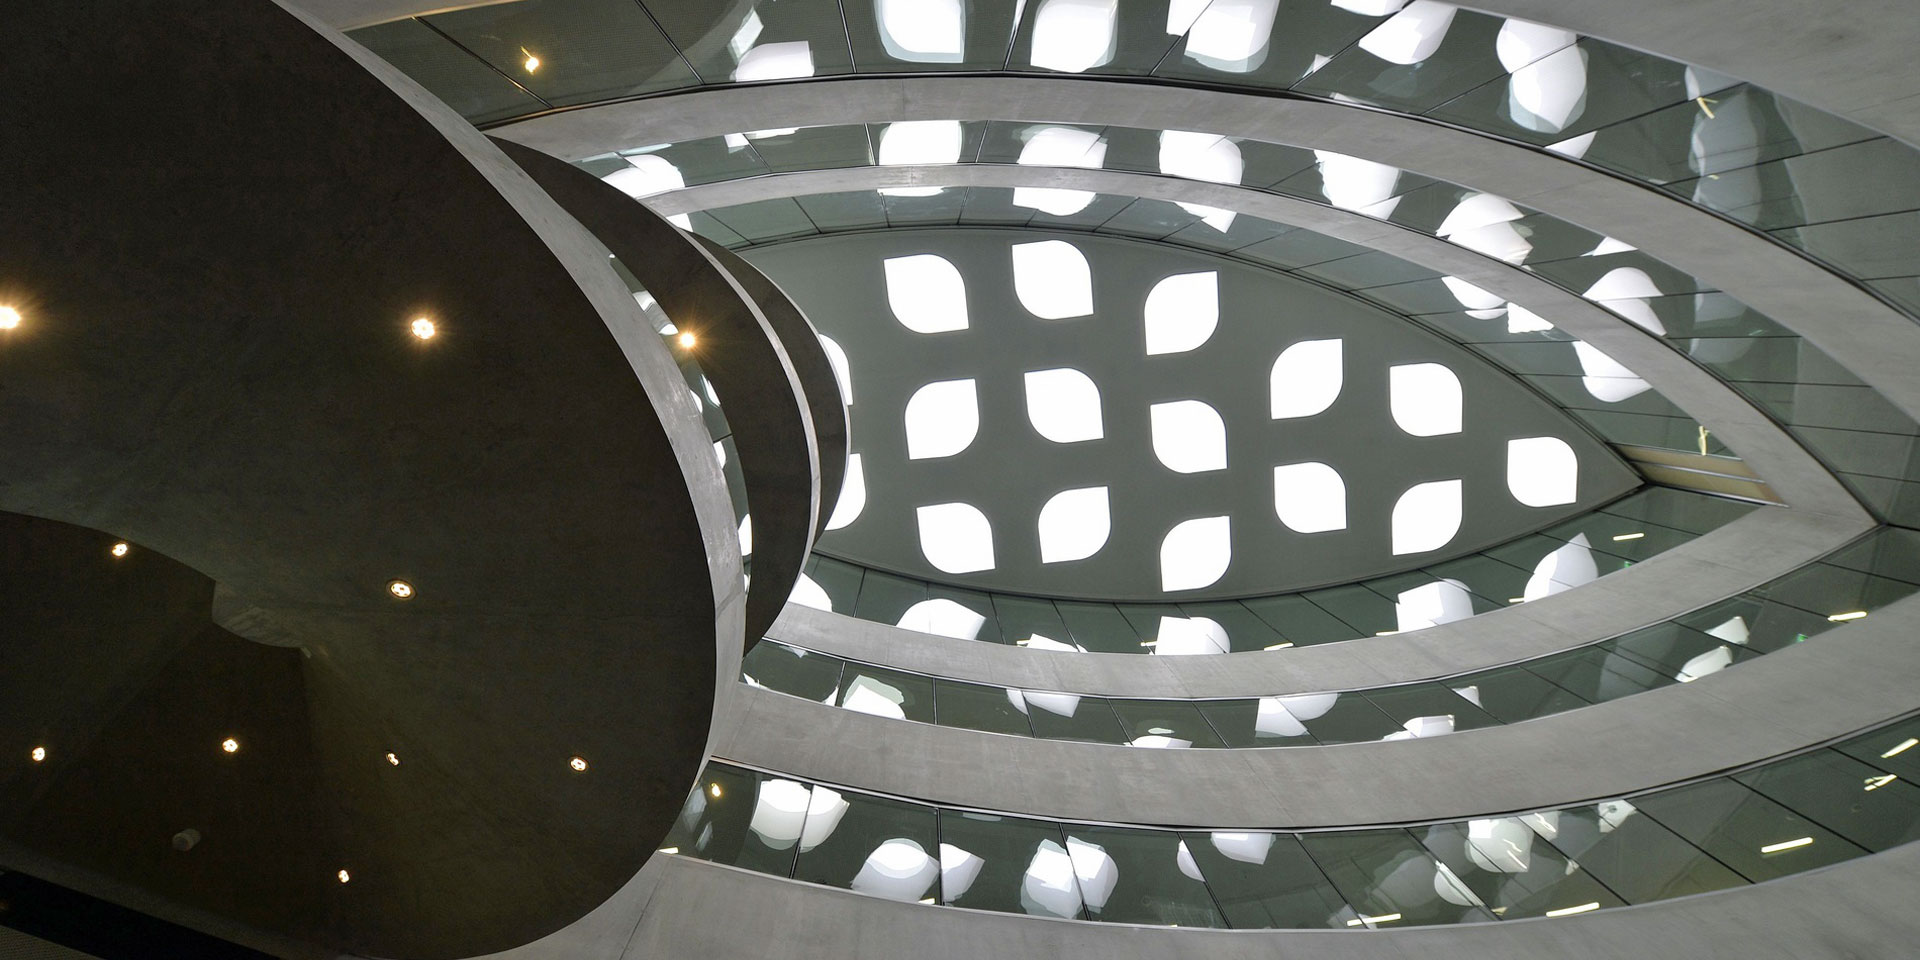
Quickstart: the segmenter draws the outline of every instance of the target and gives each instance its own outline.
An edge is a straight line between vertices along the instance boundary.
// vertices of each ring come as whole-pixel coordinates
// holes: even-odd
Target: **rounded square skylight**
[[[877,148],[877,163],[881,165],[930,165],[951,164],[958,161],[962,145],[962,128],[959,120],[926,120],[922,121],[900,121],[889,124],[882,130]]]
[[[1231,522],[1227,515],[1186,520],[1177,524],[1164,536],[1160,550],[1161,588],[1167,592],[1205,588],[1218,581],[1225,573],[1231,562]]]
[[[1024,383],[1028,417],[1036,432],[1055,443],[1068,443],[1100,439],[1104,436],[1100,392],[1094,381],[1081,371],[1067,368],[1025,372]]]
[[[1566,441],[1555,437],[1533,437],[1508,440],[1506,480],[1509,491],[1519,503],[1534,507],[1545,507],[1576,502],[1577,496],[1579,465],[1576,453]]]
[[[1033,19],[1030,61],[1033,66],[1063,72],[1078,73],[1108,63],[1114,55],[1116,27],[1119,0],[1040,0]]]
[[[969,324],[965,283],[957,268],[945,258],[934,254],[919,254],[885,259],[883,265],[889,306],[897,320],[910,331],[928,334],[967,329]]]
[[[969,504],[956,502],[916,507],[919,541],[921,550],[928,562],[941,571],[952,574],[960,574],[991,570],[995,564],[991,524],[979,509]]]
[[[1215,270],[1169,276],[1157,282],[1147,296],[1144,305],[1146,353],[1151,356],[1192,351],[1205,344],[1217,327],[1219,315],[1218,274]]]
[[[1302,462],[1277,466],[1274,470],[1274,499],[1276,514],[1284,525],[1297,533],[1315,533],[1342,530],[1347,527],[1346,492],[1344,480],[1335,468],[1323,462]]]
[[[1390,410],[1395,423],[1408,435],[1426,437],[1458,433],[1462,430],[1463,400],[1461,383],[1451,369],[1439,363],[1393,365],[1389,370]]]
[[[842,487],[834,508],[826,527],[828,531],[842,529],[857,520],[864,508],[867,493],[861,454],[853,453],[848,456]]]
[[[960,63],[964,57],[966,0],[876,0],[876,11],[882,45],[888,55],[902,61],[922,63]]]
[[[918,389],[907,402],[904,412],[904,425],[909,459],[915,460],[953,456],[969,448],[979,431],[979,411],[975,380],[969,379],[930,382]]]
[[[1225,469],[1227,465],[1226,436],[1223,420],[1211,405],[1199,400],[1183,400],[1150,405],[1152,444],[1156,457],[1168,468],[1180,473],[1194,473]]]
[[[1241,150],[1232,140],[1213,133],[1167,130],[1159,134],[1159,165],[1161,172],[1173,176],[1236,185],[1241,182],[1244,166]]]
[[[1092,276],[1086,258],[1076,246],[1061,239],[1011,245],[1011,251],[1016,295],[1023,306],[1037,318],[1052,320],[1090,315],[1093,311]]]
[[[1272,419],[1286,419],[1312,416],[1327,411],[1339,396],[1343,383],[1343,341],[1338,339],[1300,341],[1285,348],[1275,360],[1270,375],[1270,411]]]
[[[1091,557],[1103,547],[1109,538],[1111,526],[1108,486],[1098,486],[1065,490],[1053,495],[1041,509],[1037,524],[1042,563],[1068,562]]]
[[[1463,483],[1457,479],[1420,483],[1406,490],[1397,500],[1391,514],[1392,554],[1397,555],[1426,552],[1440,549],[1452,540],[1461,526],[1463,509],[1462,497]]]

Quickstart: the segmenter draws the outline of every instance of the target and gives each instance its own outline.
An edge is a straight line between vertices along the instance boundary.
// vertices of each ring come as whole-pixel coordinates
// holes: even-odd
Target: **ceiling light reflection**
[[[1764,855],[1782,852],[1807,846],[1813,844],[1815,839],[1809,836],[1762,846],[1759,851]]]
[[[1912,738],[1907,738],[1890,749],[1880,755],[1882,759],[1889,759],[1902,753],[1917,745],[1920,745],[1920,739]]]

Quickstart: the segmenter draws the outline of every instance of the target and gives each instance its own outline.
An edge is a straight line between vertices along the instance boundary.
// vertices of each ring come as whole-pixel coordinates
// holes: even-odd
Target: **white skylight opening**
[[[1151,356],[1192,351],[1205,344],[1215,331],[1219,320],[1218,277],[1216,270],[1165,277],[1156,283],[1146,298],[1144,306],[1146,353]]]
[[[1346,490],[1343,478],[1336,469],[1326,463],[1309,461],[1274,467],[1274,503],[1277,516],[1288,529],[1298,533],[1318,533],[1347,529]]]
[[[985,617],[953,600],[939,598],[916,602],[904,612],[896,625],[902,628],[951,638],[969,640],[976,639],[985,622]]]
[[[1463,394],[1460,380],[1450,368],[1438,363],[1393,365],[1389,370],[1390,410],[1395,423],[1408,435],[1424,437],[1452,434],[1462,432]]]
[[[968,448],[979,431],[979,411],[975,381],[971,378],[930,383],[918,389],[907,402],[904,412],[904,423],[909,459],[916,460],[953,456]]]
[[[1436,51],[1446,36],[1457,8],[1434,0],[1414,0],[1391,18],[1377,26],[1357,42],[1360,48],[1390,63],[1409,65],[1424,61]]]
[[[857,520],[863,510],[867,497],[861,454],[855,453],[848,456],[844,478],[840,493],[826,527],[828,531],[842,529]]]
[[[684,177],[675,165],[663,157],[649,154],[641,154],[623,158],[629,166],[606,175],[601,179],[631,197],[638,199],[685,188]]]
[[[1577,499],[1578,473],[1578,458],[1572,447],[1565,441],[1556,437],[1533,437],[1508,440],[1506,478],[1509,491],[1519,503],[1533,507],[1544,507],[1574,503]]]
[[[1068,368],[1026,372],[1024,381],[1028,418],[1037,433],[1055,443],[1070,443],[1101,439],[1104,435],[1099,388],[1092,379],[1080,371]]]
[[[1264,61],[1268,52],[1278,0],[1174,0],[1169,9],[1167,28],[1169,34],[1186,34],[1185,54],[1205,66],[1225,72],[1244,73],[1258,68]]]
[[[1153,655],[1210,655],[1230,652],[1231,646],[1227,632],[1216,620],[1204,617],[1187,618],[1162,616],[1159,620]]]
[[[969,323],[965,283],[956,267],[943,257],[932,254],[919,254],[885,259],[883,264],[889,305],[897,320],[911,331],[929,334],[967,329]]]
[[[1022,165],[1055,166],[1094,169],[1102,168],[1107,145],[1097,132],[1073,127],[1045,126],[1031,132],[1017,160]]]
[[[1609,403],[1622,402],[1649,390],[1650,385],[1627,368],[1596,348],[1582,341],[1574,341],[1573,346],[1583,374],[1582,385],[1596,399]]]
[[[733,73],[733,80],[743,82],[811,78],[815,71],[809,43],[805,40],[765,44],[751,49],[741,56]]]
[[[1398,168],[1330,151],[1314,150],[1322,181],[1322,191],[1331,206],[1341,209],[1365,213],[1381,219],[1389,217],[1397,204],[1395,193],[1401,172]]]
[[[829,612],[833,610],[831,599],[819,584],[803,573],[799,575],[789,597],[789,603]]]
[[[1598,578],[1598,569],[1586,535],[1582,532],[1566,544],[1549,553],[1537,563],[1523,590],[1522,601],[1530,602],[1587,584]]]
[[[963,61],[965,33],[965,0],[875,0],[882,44],[888,55],[902,61],[924,63],[957,63]]]
[[[1167,592],[1201,589],[1211,585],[1222,577],[1231,563],[1231,522],[1227,515],[1185,520],[1170,529],[1163,539],[1160,549],[1161,586]]]
[[[1243,159],[1238,145],[1226,138],[1215,134],[1185,131],[1165,130],[1160,133],[1159,156],[1160,171],[1168,175],[1227,184],[1240,184],[1243,172]]]
[[[1664,295],[1651,277],[1640,268],[1622,267],[1611,270],[1596,281],[1583,293],[1583,297],[1602,306],[1657,336],[1666,336],[1665,327],[1648,301]]]
[[[825,335],[819,335],[818,339],[828,359],[840,389],[843,404],[851,405],[853,401],[853,389],[851,380],[850,365],[846,354],[841,346],[833,339]]]
[[[1061,188],[1015,187],[1012,202],[1015,206],[1036,210],[1054,216],[1069,216],[1087,208],[1097,196],[1094,192]]]
[[[1392,554],[1397,555],[1430,552],[1446,546],[1457,533],[1461,525],[1463,509],[1463,485],[1461,480],[1453,479],[1418,484],[1405,491],[1396,502],[1391,515]]]
[[[1471,596],[1464,583],[1453,579],[1444,579],[1400,592],[1395,603],[1397,630],[1403,632],[1425,628],[1466,619],[1474,615]]]
[[[927,561],[937,569],[950,574],[961,574],[992,570],[995,564],[991,524],[979,509],[969,504],[955,502],[916,507],[916,516],[921,550]]]
[[[1270,411],[1272,419],[1289,419],[1313,416],[1328,410],[1338,398],[1343,384],[1343,341],[1339,339],[1298,341],[1285,348],[1275,360],[1270,375]]]
[[[1215,409],[1203,401],[1184,400],[1150,405],[1152,445],[1156,456],[1168,469],[1187,474],[1225,469],[1227,465],[1225,424]]]
[[[1076,561],[1093,556],[1104,546],[1110,536],[1111,524],[1108,486],[1064,490],[1052,496],[1040,510],[1037,526],[1042,564]]]
[[[1079,73],[1110,62],[1115,51],[1118,0],[1041,0],[1034,17],[1030,61],[1036,67],[1064,72]]]
[[[1091,269],[1085,256],[1074,244],[1059,239],[1015,244],[1011,247],[1015,292],[1023,307],[1038,318],[1052,320],[1086,316],[1093,312]]]
[[[1027,418],[1037,433],[1056,444],[1078,444],[1084,440],[1100,440],[1106,433],[1100,421],[1100,390],[1088,375],[1065,366],[1051,371],[1029,371],[1025,376],[1027,391]]]

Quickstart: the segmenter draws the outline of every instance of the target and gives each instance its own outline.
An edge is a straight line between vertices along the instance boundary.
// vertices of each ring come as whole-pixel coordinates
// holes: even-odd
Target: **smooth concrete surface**
[[[763,960],[976,960],[983,957],[1106,960],[1886,960],[1913,956],[1920,939],[1920,914],[1912,909],[1920,874],[1920,845],[1911,845],[1762,884],[1571,916],[1464,925],[1367,930],[1209,930],[1084,922],[901,903],[680,857],[658,855],[648,869],[660,878],[621,953],[609,942],[589,952],[527,951],[523,960],[638,960],[669,956],[689,960],[753,957]]]
[[[645,203],[665,216],[778,198],[902,186],[1057,188],[1209,206],[1298,227],[1380,251],[1437,272],[1463,279],[1537,314],[1640,375],[1661,394],[1714,433],[1795,509],[1857,518],[1866,516],[1849,492],[1774,421],[1725,383],[1656,335],[1524,269],[1414,229],[1325,205],[1242,187],[1135,172],[997,164],[958,164],[933,166],[859,166],[719,181],[650,197]]]
[[[1631,793],[1791,753],[1898,717],[1915,709],[1913,664],[1920,661],[1920,595],[1799,644],[1697,679],[1520,723],[1469,730],[1435,738],[1316,746],[1231,749],[1159,749],[1018,737],[876,717],[758,688],[747,689],[715,722],[723,731],[714,756],[806,779],[950,805],[1064,819],[1236,829],[1305,828],[1452,819],[1556,807]]]
[[[1820,348],[1911,417],[1920,417],[1920,326],[1850,282],[1798,254],[1660,191],[1574,163],[1551,153],[1393,113],[1340,104],[1077,78],[1001,76],[930,78],[869,78],[804,82],[752,88],[719,88],[556,113],[497,128],[497,134],[572,161],[622,148],[767,128],[945,119],[1067,123],[1197,131],[1339,152],[1501,196],[1634,246],[1755,308]]]
[[[710,248],[582,169],[507,140],[493,141],[556,202],[583,225],[636,277],[680,331],[698,336],[692,351],[711,386],[729,401],[725,419],[734,439],[750,511],[755,512],[753,578],[747,589],[745,633],[749,647],[777,617],[812,550],[816,530],[821,526],[822,472],[810,401],[786,346],[760,304],[771,299],[713,254]]]
[[[1360,689],[1450,676],[1560,652],[1649,626],[1750,589],[1828,553],[1866,531],[1867,526],[1780,508],[1761,508],[1706,535],[1573,590],[1427,629],[1282,650],[1191,656],[1065,652],[937,636],[789,603],[767,636],[816,651],[935,676],[1029,689],[1128,697],[1252,697]]]

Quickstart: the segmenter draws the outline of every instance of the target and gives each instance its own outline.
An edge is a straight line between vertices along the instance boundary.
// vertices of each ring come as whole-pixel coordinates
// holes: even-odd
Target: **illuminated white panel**
[[[1540,332],[1554,329],[1553,325],[1537,314],[1517,304],[1509,303],[1507,307],[1507,332],[1512,333]]]
[[[1391,18],[1376,27],[1357,42],[1361,48],[1388,62],[1405,65],[1419,63],[1433,54],[1444,39],[1456,11],[1456,7],[1434,0],[1414,0]]]
[[[1240,184],[1243,172],[1243,159],[1238,145],[1217,134],[1167,130],[1160,133],[1159,164],[1161,172],[1173,176],[1230,184]]]
[[[1390,15],[1406,6],[1408,0],[1330,0],[1334,7],[1365,16],[1377,17]]]
[[[738,536],[742,557],[752,556],[753,548],[752,519],[750,513],[743,516],[738,527]]]
[[[911,331],[929,334],[966,329],[969,325],[965,284],[957,268],[945,258],[931,253],[885,259],[883,263],[889,305],[897,320]]]
[[[1501,297],[1456,277],[1444,276],[1440,279],[1449,292],[1465,309],[1468,315],[1478,319],[1492,319],[1502,315],[1506,310],[1506,301]]]
[[[1730,665],[1733,661],[1731,650],[1724,646],[1719,646],[1689,659],[1676,675],[1676,680],[1685,683],[1716,672]]]
[[[1577,500],[1578,462],[1576,453],[1568,443],[1556,437],[1533,437],[1508,440],[1507,447],[1507,487],[1516,500],[1526,506],[1543,507],[1573,503]]]
[[[965,0],[875,0],[882,44],[888,55],[903,61],[926,63],[957,63],[963,60],[965,31]]]
[[[1627,368],[1596,348],[1582,341],[1574,341],[1573,346],[1583,374],[1582,382],[1584,387],[1593,397],[1604,402],[1620,402],[1650,390],[1650,385]]]
[[[1061,188],[1027,187],[1015,187],[1012,200],[1013,205],[1038,211],[1055,216],[1068,216],[1086,209],[1096,197],[1094,192]]]
[[[1024,145],[1016,163],[1024,165],[1055,166],[1096,169],[1103,165],[1107,145],[1097,132],[1072,127],[1048,126],[1032,131]]]
[[[1460,232],[1474,230],[1521,219],[1524,215],[1512,202],[1492,194],[1474,193],[1461,200],[1447,216],[1436,231],[1436,236],[1449,237]]]
[[[1520,126],[1542,133],[1559,133],[1584,112],[1587,99],[1587,52],[1577,47],[1566,47],[1513,71],[1509,79],[1508,98],[1508,114]]]
[[[638,199],[669,191],[684,189],[685,185],[683,176],[674,164],[660,156],[647,154],[624,157],[629,166],[606,175],[601,179],[632,197]]]
[[[1212,406],[1198,400],[1183,400],[1150,405],[1150,417],[1153,449],[1157,458],[1168,468],[1181,473],[1194,473],[1223,469],[1227,466],[1225,426],[1219,415]]]
[[[1040,512],[1037,524],[1042,563],[1068,562],[1091,557],[1103,547],[1109,538],[1111,523],[1108,488],[1104,486],[1063,490],[1049,499]]]
[[[1389,216],[1397,203],[1395,192],[1401,172],[1398,168],[1330,151],[1314,150],[1322,181],[1322,191],[1331,205],[1337,208],[1364,213],[1383,219]]]
[[[1603,237],[1601,241],[1591,250],[1582,256],[1604,256],[1619,253],[1636,251],[1637,247],[1620,240],[1610,237]]]
[[[1029,915],[1063,918],[1076,918],[1080,915],[1082,900],[1074,875],[1073,862],[1066,850],[1053,840],[1041,840],[1022,877],[1019,898],[1022,909]]]
[[[1066,72],[1077,73],[1108,63],[1114,54],[1118,0],[1040,0],[1033,22],[1030,61],[1035,67]]]
[[[1127,746],[1142,748],[1167,749],[1177,749],[1188,748],[1192,746],[1192,740],[1180,739],[1165,735],[1146,735],[1129,740]]]
[[[958,120],[928,120],[924,121],[901,121],[888,124],[881,133],[877,149],[877,162],[882,165],[927,165],[950,164],[958,161],[962,144],[962,127]]]
[[[728,42],[728,51],[737,62],[752,46],[764,30],[764,22],[759,16],[757,10],[749,9],[736,30]]]
[[[818,338],[828,357],[830,364],[840,388],[843,404],[851,405],[854,396],[852,386],[849,361],[842,347],[830,337],[820,334]]]
[[[902,902],[913,902],[923,898],[940,873],[940,865],[914,840],[902,838],[885,840],[869,855],[848,886],[855,892]]]
[[[985,863],[984,858],[951,844],[941,843],[939,847],[939,856],[942,896],[945,902],[950,904],[962,897],[977,879]]]
[[[903,413],[909,459],[926,459],[953,456],[968,448],[978,433],[979,413],[975,381],[971,379],[932,382],[918,389],[909,400]]]
[[[1446,238],[1452,243],[1481,254],[1513,264],[1523,264],[1532,251],[1532,247],[1526,236],[1512,223],[1498,223],[1493,225],[1458,232]]]
[[[1448,367],[1434,362],[1391,366],[1390,371],[1390,410],[1395,423],[1407,434],[1424,437],[1458,433],[1462,430],[1463,396],[1460,380]]]
[[[816,786],[812,790],[807,806],[804,826],[799,839],[799,850],[804,854],[829,839],[851,806],[839,792],[826,787]]]
[[[741,56],[733,74],[733,80],[744,82],[807,78],[813,76],[815,71],[809,44],[806,40],[765,44],[751,49]]]
[[[960,574],[993,569],[995,563],[991,526],[986,516],[977,508],[965,503],[947,503],[917,507],[916,514],[921,551],[930,564],[945,573]]]
[[[894,719],[906,719],[903,705],[906,695],[896,687],[867,676],[861,675],[851,681],[841,698],[840,706],[851,711]]]
[[[1151,356],[1191,351],[1206,343],[1216,329],[1219,316],[1217,271],[1171,275],[1157,282],[1147,296],[1144,305],[1146,353]]]
[[[803,573],[799,575],[787,602],[829,612],[833,609],[830,598],[819,584]]]
[[[1261,832],[1212,832],[1209,840],[1219,853],[1231,860],[1257,865],[1265,863],[1275,838],[1274,834]]]
[[[1067,848],[1085,905],[1090,912],[1097,913],[1104,908],[1118,881],[1118,866],[1102,846],[1068,836]]]
[[[761,785],[755,799],[755,805],[748,827],[767,846],[776,850],[788,850],[800,839],[805,825],[810,792],[806,785],[786,779],[770,779]]]
[[[1658,336],[1663,336],[1667,333],[1663,324],[1648,302],[1650,298],[1661,297],[1663,293],[1647,273],[1637,268],[1622,267],[1611,270],[1600,278],[1583,293],[1583,297],[1600,305]]]
[[[1229,517],[1219,516],[1186,520],[1174,526],[1164,537],[1160,550],[1161,586],[1164,591],[1190,590],[1204,588],[1216,582],[1223,576],[1231,562],[1231,526]]]
[[[1314,533],[1341,530],[1347,527],[1346,504],[1346,490],[1343,479],[1335,468],[1322,462],[1302,462],[1274,467],[1274,500],[1276,514],[1283,524],[1296,533]]]
[[[1417,717],[1404,723],[1402,730],[1382,737],[1381,741],[1393,741],[1441,736],[1454,732],[1454,718],[1450,715]]]
[[[1462,481],[1455,479],[1417,484],[1403,493],[1396,502],[1391,515],[1392,554],[1397,555],[1427,552],[1442,548],[1451,541],[1460,528],[1462,517]]]
[[[1518,874],[1526,873],[1530,868],[1534,832],[1521,818],[1508,818],[1469,820],[1465,851],[1470,861],[1480,869],[1495,873]]]
[[[1270,410],[1272,419],[1302,418],[1319,414],[1331,407],[1339,395],[1343,384],[1343,341],[1339,339],[1301,341],[1290,345],[1276,358],[1270,374]]]
[[[1186,33],[1185,54],[1205,66],[1225,72],[1245,73],[1257,68],[1265,59],[1269,46],[1278,0],[1213,0],[1209,4],[1190,1],[1177,17],[1172,6],[1169,12],[1168,33]],[[1177,20],[1185,20],[1188,25],[1184,29],[1176,30]]]
[[[1153,651],[1153,655],[1210,655],[1230,652],[1230,642],[1226,631],[1217,621],[1203,617],[1186,618],[1162,616],[1159,620],[1156,642]]]
[[[1022,305],[1037,318],[1052,320],[1090,315],[1093,309],[1092,281],[1090,267],[1083,253],[1073,243],[1057,240],[1015,244],[1011,246],[1015,292]]]
[[[985,622],[985,617],[952,600],[937,598],[915,603],[904,612],[896,625],[906,629],[959,639],[976,639]]]
[[[1596,130],[1546,146],[1544,149],[1571,158],[1580,159],[1591,146],[1598,134]]]
[[[1442,579],[1397,594],[1396,609],[1397,630],[1402,632],[1425,628],[1466,619],[1474,615],[1471,597],[1464,583],[1453,579]]]
[[[1083,646],[1054,640],[1038,634],[1032,634],[1023,642],[1018,645],[1030,650],[1047,650],[1061,652],[1087,652]],[[1071,716],[1073,710],[1067,709],[1062,715]],[[1033,696],[1041,696],[1039,693]]]
[[[1496,55],[1504,70],[1512,72],[1549,54],[1574,44],[1579,36],[1571,31],[1519,19],[1509,19],[1504,21],[1496,37],[1495,44]]]
[[[1082,372],[1069,368],[1025,372],[1024,383],[1028,417],[1036,432],[1055,443],[1069,443],[1100,439],[1104,436],[1100,392],[1092,379]]]
[[[719,466],[724,469],[727,464],[727,456],[724,442],[720,441],[716,441],[713,445],[713,449]]]
[[[1583,532],[1547,555],[1537,564],[1523,590],[1523,600],[1529,602],[1586,584],[1598,577],[1598,570],[1586,536]]]
[[[861,454],[849,454],[842,489],[826,528],[833,531],[848,526],[860,516],[866,502],[866,488]]]
[[[1201,222],[1218,231],[1224,233],[1229,231],[1238,214],[1231,210],[1176,200],[1176,205],[1186,212],[1201,218]]]

